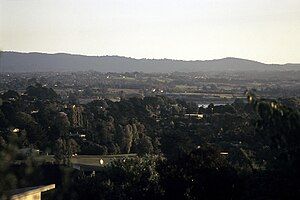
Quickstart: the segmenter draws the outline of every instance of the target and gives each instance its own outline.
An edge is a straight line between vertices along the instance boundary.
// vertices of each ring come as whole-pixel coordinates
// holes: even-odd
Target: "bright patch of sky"
[[[89,55],[119,55],[140,58],[169,58],[191,60],[202,60],[229,57],[235,57],[251,59],[268,63],[275,63],[300,62],[300,0],[177,0],[60,0],[0,0],[0,49],[27,52],[35,51],[52,53],[61,52]]]

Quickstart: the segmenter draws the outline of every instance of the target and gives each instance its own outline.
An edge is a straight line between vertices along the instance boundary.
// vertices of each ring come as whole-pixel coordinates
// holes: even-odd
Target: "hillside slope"
[[[131,72],[135,71],[152,72],[172,72],[176,71],[183,72],[208,71],[262,71],[285,70],[300,70],[300,64],[271,65],[249,60],[234,58],[226,58],[213,60],[199,61],[201,60],[189,61],[165,59],[138,59],[116,56],[90,56],[76,55],[60,53],[56,54],[34,53],[2,52],[1,55],[1,70],[4,72],[44,72],[53,71],[57,72],[66,71],[82,71],[93,70],[103,72]]]

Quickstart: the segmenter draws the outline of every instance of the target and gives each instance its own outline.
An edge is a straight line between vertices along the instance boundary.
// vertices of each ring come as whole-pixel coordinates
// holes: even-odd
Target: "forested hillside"
[[[86,71],[90,70],[102,72],[135,72],[133,71],[151,73],[166,73],[178,71],[179,72],[197,72],[201,71],[208,72],[229,72],[236,71],[234,72],[247,71],[283,71],[287,70],[289,71],[300,70],[300,64],[288,64],[284,65],[272,64],[266,64],[250,60],[235,58],[227,58],[201,61],[201,60],[190,61],[166,59],[140,59],[118,56],[92,56],[76,55],[61,53],[54,54],[38,53],[1,52],[1,63],[3,72],[43,72]]]

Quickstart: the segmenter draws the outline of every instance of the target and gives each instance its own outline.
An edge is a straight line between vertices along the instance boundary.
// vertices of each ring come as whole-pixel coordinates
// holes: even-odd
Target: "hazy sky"
[[[226,57],[235,57],[246,58],[271,63],[300,62],[300,0],[0,0],[0,49],[5,50],[10,50],[26,52],[32,51],[56,53],[63,52],[92,55],[120,55],[141,58],[168,58],[193,60],[198,59],[202,60]]]

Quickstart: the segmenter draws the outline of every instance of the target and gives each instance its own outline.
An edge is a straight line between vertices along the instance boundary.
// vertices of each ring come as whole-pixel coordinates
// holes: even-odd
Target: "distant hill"
[[[54,54],[38,53],[1,52],[1,66],[0,70],[4,72],[47,72],[52,71],[56,72],[67,71],[84,71],[91,70],[103,72],[131,72],[135,71],[152,72],[172,72],[176,71],[183,72],[210,71],[261,71],[294,70],[300,71],[300,64],[287,64],[283,65],[273,64],[266,64],[254,61],[236,58],[225,58],[221,59],[200,61],[201,60],[189,61],[165,59],[138,59],[116,56],[90,56],[76,55],[61,53]]]

